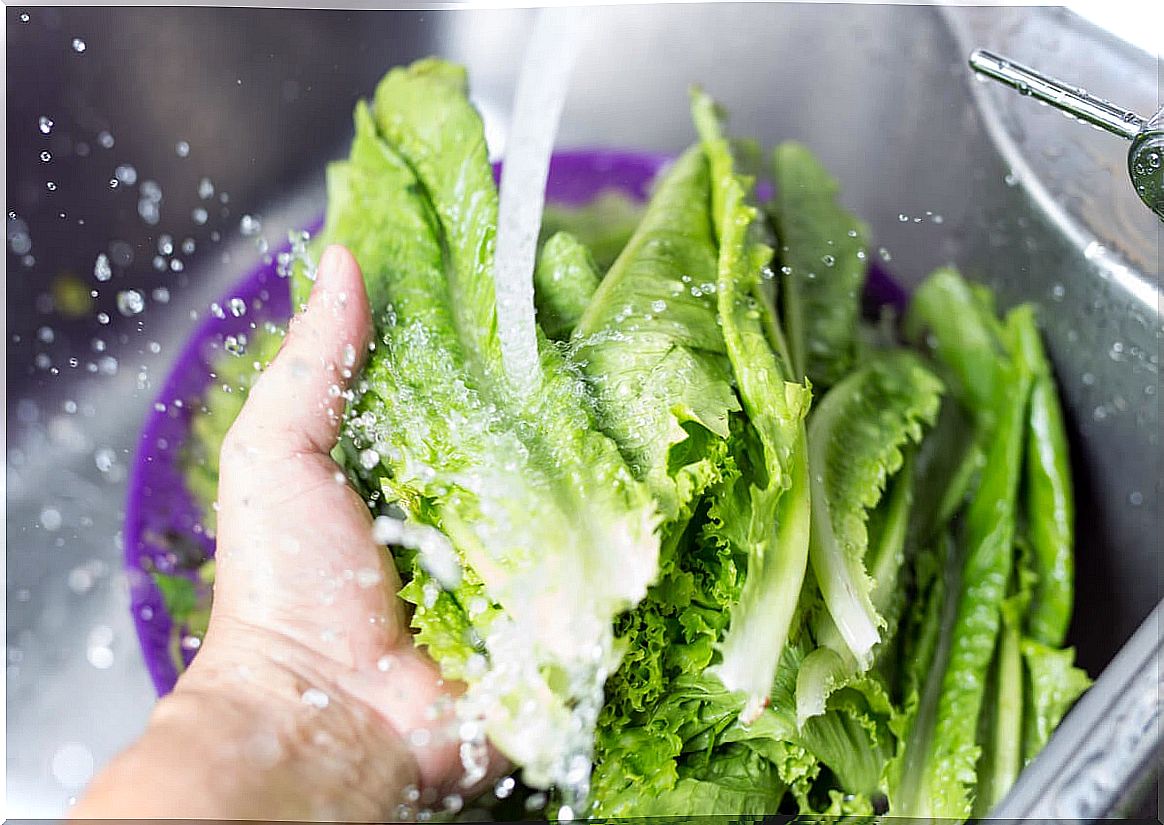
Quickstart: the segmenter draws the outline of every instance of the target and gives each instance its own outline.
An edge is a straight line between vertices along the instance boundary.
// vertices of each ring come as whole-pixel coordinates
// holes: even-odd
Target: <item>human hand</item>
[[[306,312],[293,319],[281,351],[258,380],[223,444],[220,466],[215,595],[208,631],[200,652],[171,695],[160,703],[145,737],[97,781],[76,816],[153,816],[370,820],[401,817],[411,807],[456,807],[463,774],[450,690],[429,658],[413,645],[398,592],[400,582],[390,555],[372,539],[372,514],[329,455],[337,440],[347,386],[366,356],[373,324],[359,266],[347,250],[337,246],[325,250]],[[177,743],[208,775],[208,787],[199,791],[186,766],[156,780],[153,797],[124,800],[117,784],[118,769],[145,785],[133,771],[157,761],[168,740]]]

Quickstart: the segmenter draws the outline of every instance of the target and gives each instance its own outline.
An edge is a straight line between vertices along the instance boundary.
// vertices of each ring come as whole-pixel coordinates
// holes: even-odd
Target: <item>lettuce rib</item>
[[[748,555],[747,573],[740,599],[732,608],[727,631],[719,646],[723,659],[710,670],[732,691],[743,691],[748,698],[743,718],[754,719],[768,698],[777,664],[789,633],[807,563],[809,523],[808,487],[804,420],[812,397],[808,386],[786,380],[759,317],[769,308],[753,296],[760,283],[760,271],[771,259],[771,249],[753,240],[750,232],[758,211],[744,202],[749,182],[736,174],[730,149],[721,132],[719,115],[711,98],[699,91],[693,93],[693,115],[712,173],[712,215],[719,246],[717,288],[718,311],[726,348],[745,411],[762,447],[760,462],[751,479],[745,479],[747,508],[735,516],[739,524],[724,524],[727,537],[739,537],[738,548]]]

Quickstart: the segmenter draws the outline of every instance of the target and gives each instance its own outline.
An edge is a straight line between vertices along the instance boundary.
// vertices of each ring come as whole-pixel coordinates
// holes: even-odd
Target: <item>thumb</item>
[[[344,401],[343,392],[357,373],[367,353],[372,327],[369,304],[360,268],[348,249],[334,244],[325,250],[318,266],[316,280],[304,312],[292,319],[282,349],[250,390],[247,401],[228,434],[223,448],[276,458],[302,452],[329,453],[337,441]]]

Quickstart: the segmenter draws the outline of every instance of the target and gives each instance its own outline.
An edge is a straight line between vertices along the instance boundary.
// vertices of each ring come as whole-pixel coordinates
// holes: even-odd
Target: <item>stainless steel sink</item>
[[[59,816],[90,774],[142,728],[153,698],[129,620],[119,541],[125,474],[143,419],[178,347],[212,301],[259,258],[258,236],[275,245],[322,210],[322,165],[346,151],[352,105],[392,65],[432,52],[465,62],[495,150],[502,152],[508,106],[530,11],[391,12],[182,8],[6,9],[8,48],[7,668],[9,816],[23,818]],[[1060,9],[746,4],[596,7],[564,113],[559,145],[679,150],[692,140],[685,88],[698,81],[727,105],[734,132],[772,142],[796,137],[814,148],[843,183],[846,202],[870,223],[883,261],[907,285],[947,261],[997,288],[1004,302],[1037,301],[1067,405],[1079,488],[1078,606],[1071,634],[1082,664],[1101,679],[998,812],[1007,816],[1105,815],[1134,803],[1133,779],[1150,778],[1160,740],[1159,624],[1143,624],[1163,595],[1160,577],[1160,223],[1139,203],[1122,172],[1125,146],[1031,102],[973,81],[964,59],[974,45],[1006,53],[1147,113],[1158,108],[1160,65],[1155,59]],[[150,225],[139,210],[149,180],[161,186],[160,220]],[[116,294],[131,288],[143,293],[146,311],[122,316]],[[112,280],[100,283],[93,273],[99,252],[110,258]],[[162,234],[171,236],[176,250],[154,267]],[[215,189],[208,199],[198,193],[204,177]]]

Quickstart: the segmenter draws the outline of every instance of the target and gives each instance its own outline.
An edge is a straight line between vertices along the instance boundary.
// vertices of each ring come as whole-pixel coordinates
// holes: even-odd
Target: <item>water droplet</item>
[[[85,52],[86,48],[86,44],[84,40],[80,38],[74,38],[72,41],[72,47],[75,53],[81,53]]]
[[[889,251],[884,247],[879,247],[878,254],[883,261],[888,263],[893,259]]]
[[[39,517],[40,524],[45,530],[54,531],[60,529],[63,520],[60,512],[55,507],[47,506],[41,510]]]
[[[170,298],[170,293],[167,287],[158,287],[153,290],[152,295],[153,300],[159,303],[164,304],[168,303]]]
[[[246,336],[241,335],[229,335],[225,336],[223,345],[225,350],[232,355],[236,356],[241,356],[245,354],[246,350]]]
[[[903,213],[899,213],[898,218],[899,222],[909,222],[909,216]]]
[[[52,756],[51,767],[53,776],[59,784],[68,789],[80,788],[86,785],[92,777],[95,766],[95,760],[89,748],[82,744],[74,742],[68,742],[61,745]]]
[[[51,344],[55,339],[55,334],[53,328],[46,326],[41,326],[37,332],[37,337],[42,343]]]
[[[1018,185],[1019,179],[1013,172],[1008,172],[1004,177],[1004,181],[1005,185],[1009,187],[1014,187]]]
[[[188,157],[190,150],[190,146],[187,141],[181,140],[176,145],[176,152],[177,156],[183,158]]]
[[[113,135],[107,131],[103,131],[98,134],[98,142],[103,148],[110,149],[115,145],[115,141]]]
[[[123,164],[116,167],[114,171],[114,177],[122,184],[130,186],[136,183],[137,179],[137,170],[131,165],[127,164]]]
[[[329,703],[329,696],[323,691],[317,688],[309,688],[300,696],[303,703],[318,709],[323,709],[327,707]]]
[[[192,210],[191,217],[193,221],[196,225],[204,225],[208,219],[208,214],[207,210],[201,207],[198,207]]]
[[[1055,283],[1052,287],[1051,292],[1052,298],[1056,301],[1061,301],[1065,296],[1066,291],[1064,285],[1060,283]]]
[[[160,219],[160,210],[157,201],[146,198],[141,198],[138,203],[138,214],[147,225],[156,225]]]
[[[656,313],[662,313],[666,308],[666,304],[664,300],[659,299],[652,302],[651,307],[652,311]]]
[[[215,190],[213,183],[208,177],[203,177],[200,181],[198,187],[198,194],[201,200],[208,200],[213,197]]]
[[[124,316],[128,317],[136,315],[142,312],[145,306],[145,302],[142,293],[135,289],[127,289],[119,292],[117,296],[117,307],[119,312]]]
[[[110,280],[112,276],[112,271],[109,259],[104,253],[99,253],[96,259],[94,267],[94,276],[98,281],[103,282]]]
[[[1134,507],[1138,507],[1142,505],[1144,498],[1143,494],[1139,490],[1134,490],[1128,495],[1129,504]]]
[[[497,781],[494,787],[494,794],[497,799],[506,799],[511,795],[515,787],[516,783],[513,777],[505,777]]]
[[[228,302],[228,307],[231,314],[235,317],[241,317],[245,315],[247,310],[246,304],[244,300],[238,297],[233,297]]]
[[[380,463],[380,455],[374,449],[364,449],[359,455],[359,460],[362,467],[369,470],[374,468]]]
[[[56,191],[57,187],[56,183],[52,181],[48,181],[46,184],[46,188],[50,191]]]
[[[106,325],[110,322],[110,316],[106,313],[102,311],[97,313],[96,318],[99,324]]]
[[[39,117],[39,130],[42,134],[49,135],[55,125],[53,119],[43,115]]]
[[[196,249],[196,244],[193,238],[187,238],[182,242],[182,253],[189,255],[194,253]]]
[[[52,157],[51,152],[45,150],[40,153],[40,160],[47,163],[47,162],[51,161]]]
[[[27,13],[21,13],[19,18],[22,23],[28,23],[30,20],[30,15]]]
[[[108,447],[104,447],[98,449],[94,454],[94,459],[96,466],[101,473],[109,473],[116,463],[116,454],[114,450]]]
[[[832,267],[835,265],[836,261],[835,257],[832,255],[826,254],[821,259],[824,264],[828,267]]]
[[[241,234],[248,237],[256,234],[261,231],[261,220],[257,217],[247,214],[242,216],[239,226]]]
[[[184,267],[183,261],[177,258],[173,258],[175,259],[171,259],[169,266],[172,272],[179,272],[183,271]]]

